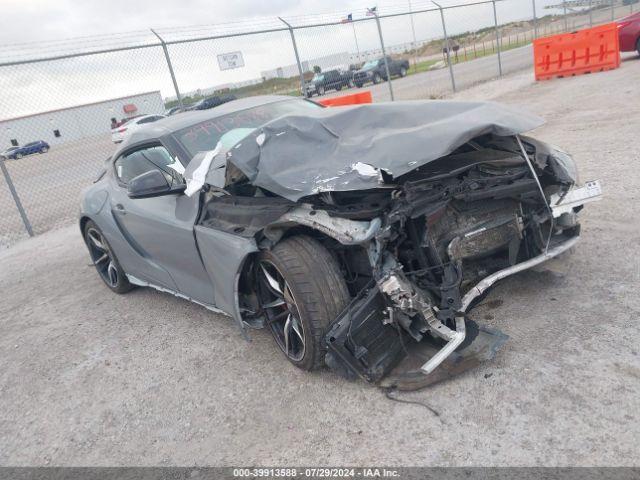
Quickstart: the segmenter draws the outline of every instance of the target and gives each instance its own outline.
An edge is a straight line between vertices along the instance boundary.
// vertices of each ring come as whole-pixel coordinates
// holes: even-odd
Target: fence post
[[[591,29],[593,26],[592,6],[592,0],[589,0],[589,23]]]
[[[566,0],[564,0],[562,1],[563,11],[564,31],[567,32],[568,30],[568,24],[567,11]]]
[[[386,76],[390,94],[391,101],[394,101],[394,96],[391,79],[387,58],[383,37],[380,21],[378,16],[377,9],[370,9],[374,16],[376,21],[380,42],[383,57],[385,65]]]
[[[497,17],[496,0],[492,0],[494,18],[496,37],[496,43],[499,73],[500,78],[503,75],[502,71],[501,54],[501,46],[500,35]]]
[[[536,0],[532,0],[533,12],[534,39],[538,37],[538,27],[536,11]]]
[[[611,0],[611,21],[614,21],[615,19],[615,0]]]
[[[33,230],[29,220],[23,207],[19,197],[17,191],[16,191],[9,173],[6,167],[4,158],[0,157],[0,168],[17,208],[23,223],[27,232],[30,237],[34,236]]]
[[[180,109],[184,109],[181,95],[179,90],[178,85],[172,65],[168,49],[164,40],[154,29],[150,29],[155,36],[160,40],[163,50],[169,71],[171,76],[174,88],[177,98]]]
[[[417,46],[414,21],[412,10],[411,0],[408,0],[409,9],[409,13],[412,31],[413,39],[413,46],[414,66],[414,73],[417,73]]]
[[[449,69],[452,87],[453,92],[456,93],[456,87],[454,74],[451,60],[450,55],[450,47],[446,29],[446,26],[444,14],[442,6],[432,0],[432,2],[437,6],[440,11],[441,18],[445,43],[445,49],[447,62]]]
[[[301,88],[301,94],[303,97],[306,96],[305,85],[304,74],[300,60],[296,41],[293,29],[293,27],[281,17],[277,17],[288,27],[291,38],[295,56],[299,72]]]

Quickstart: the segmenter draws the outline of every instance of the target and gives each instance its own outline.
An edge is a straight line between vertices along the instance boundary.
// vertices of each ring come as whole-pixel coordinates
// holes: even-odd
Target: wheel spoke
[[[292,324],[291,317],[292,319],[291,315],[289,315],[285,323],[283,330],[284,336],[285,352],[288,357],[289,354],[289,340]]]
[[[304,345],[304,337],[302,331],[301,326],[298,319],[296,317],[292,316],[292,327],[294,331],[299,338],[302,344]]]
[[[277,280],[267,271],[265,267],[261,265],[261,269],[269,287],[280,296],[283,296],[283,292]]]
[[[90,230],[88,234],[89,237],[92,243],[93,243],[95,247],[102,251],[106,251],[106,249],[99,234],[94,230]]]
[[[109,257],[107,253],[102,253],[104,254],[93,263],[97,266],[101,263],[109,259]]]
[[[263,304],[263,308],[271,308],[284,305],[286,304],[285,300],[281,298],[276,298],[276,299],[270,302]]]
[[[287,310],[283,310],[283,311],[279,313],[269,320],[267,322],[268,325],[270,325],[278,322],[284,319],[287,316],[291,313]]]
[[[115,266],[112,261],[110,261],[107,268],[107,274],[112,285],[113,286],[117,285],[117,271]]]

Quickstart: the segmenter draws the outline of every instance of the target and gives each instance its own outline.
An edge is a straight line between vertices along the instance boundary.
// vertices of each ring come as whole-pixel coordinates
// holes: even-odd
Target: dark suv
[[[359,70],[354,73],[353,78],[355,85],[359,88],[369,82],[377,84],[384,80],[386,81],[387,79],[384,57],[379,59],[367,61]],[[409,61],[404,59],[395,60],[388,56],[386,56],[390,75],[403,77],[407,74],[409,67]]]
[[[352,72],[347,72],[337,69],[332,69],[315,75],[311,81],[305,84],[305,96],[310,97],[314,95],[323,95],[328,90],[335,90],[339,91],[343,88],[349,88],[354,86]]]

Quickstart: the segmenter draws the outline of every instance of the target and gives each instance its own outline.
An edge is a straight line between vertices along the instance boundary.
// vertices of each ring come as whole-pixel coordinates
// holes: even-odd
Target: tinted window
[[[211,119],[176,132],[175,136],[192,157],[199,152],[213,150],[223,135],[234,130],[240,130],[247,136],[251,131],[278,117],[291,114],[304,114],[310,110],[322,107],[314,103],[302,100],[284,100],[239,111]]]
[[[182,178],[178,171],[182,171],[182,166],[177,159],[174,160],[166,149],[161,146],[152,146],[130,152],[119,157],[114,163],[116,174],[118,178],[122,183],[127,184],[134,178],[140,175],[155,169],[160,170],[164,175],[170,185],[183,182]]]

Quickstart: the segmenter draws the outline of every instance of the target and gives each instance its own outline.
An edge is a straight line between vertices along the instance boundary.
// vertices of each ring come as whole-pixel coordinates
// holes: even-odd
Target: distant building
[[[164,110],[164,104],[159,91],[154,91],[82,105],[44,112],[0,121],[0,146],[1,150],[13,145],[21,145],[38,140],[43,140],[53,145],[110,133],[112,119],[119,121],[123,119],[145,114],[161,114]]]

